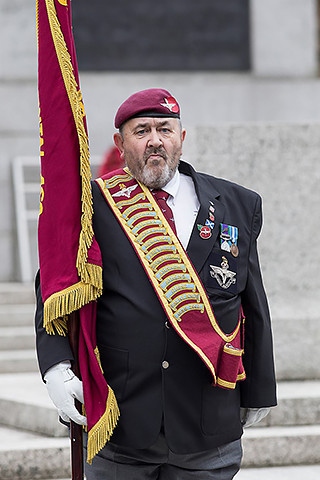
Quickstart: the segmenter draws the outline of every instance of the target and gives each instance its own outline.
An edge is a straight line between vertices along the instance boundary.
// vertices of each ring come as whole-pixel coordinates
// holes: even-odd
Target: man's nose
[[[157,130],[154,130],[152,129],[149,136],[148,142],[148,146],[154,147],[158,147],[162,145],[162,140],[160,134]]]

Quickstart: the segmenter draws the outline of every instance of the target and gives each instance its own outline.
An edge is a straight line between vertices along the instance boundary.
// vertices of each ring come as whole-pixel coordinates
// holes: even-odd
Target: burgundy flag
[[[44,303],[44,325],[48,333],[65,335],[68,328],[68,314],[80,310],[79,365],[84,387],[85,410],[88,422],[88,462],[102,448],[111,435],[119,414],[114,394],[105,381],[100,366],[95,340],[95,302],[102,292],[102,266],[100,250],[94,238],[92,224],[91,174],[89,156],[89,146],[84,107],[80,89],[74,41],[72,33],[71,0],[37,0],[38,76],[38,91],[39,97],[41,182],[40,211],[38,229],[38,244],[42,295]]]

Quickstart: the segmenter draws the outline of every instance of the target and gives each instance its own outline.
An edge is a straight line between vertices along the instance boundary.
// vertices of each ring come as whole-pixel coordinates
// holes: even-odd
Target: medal
[[[237,245],[238,239],[238,228],[234,226],[226,224],[221,223],[220,226],[220,248],[225,251],[230,252],[234,257],[238,257],[239,253],[239,249]]]
[[[233,243],[230,248],[230,250],[231,254],[235,257],[238,257],[239,254],[239,250],[237,245]]]

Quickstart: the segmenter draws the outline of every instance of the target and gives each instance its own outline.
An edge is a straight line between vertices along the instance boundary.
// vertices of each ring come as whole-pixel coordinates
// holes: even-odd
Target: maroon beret
[[[180,118],[180,108],[178,103],[172,95],[167,90],[155,88],[135,92],[121,104],[115,116],[115,127],[119,128],[123,123],[132,118],[145,116],[152,117],[169,117]]]

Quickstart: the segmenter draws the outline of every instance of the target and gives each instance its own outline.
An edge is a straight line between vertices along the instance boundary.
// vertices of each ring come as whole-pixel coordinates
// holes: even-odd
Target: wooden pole
[[[71,462],[72,480],[84,480],[83,440],[83,426],[71,421],[70,424],[71,452]],[[75,311],[69,315],[68,324],[68,332],[70,345],[74,356],[74,364],[72,369],[76,376],[81,379],[78,361],[79,328],[80,323],[79,318],[79,312]],[[77,400],[75,400],[75,405],[79,412],[82,413],[81,408],[81,403]]]

